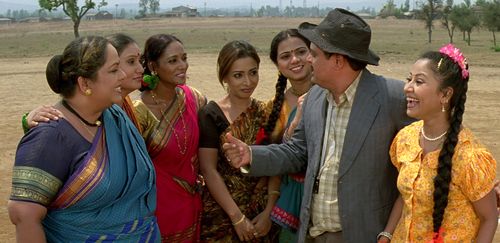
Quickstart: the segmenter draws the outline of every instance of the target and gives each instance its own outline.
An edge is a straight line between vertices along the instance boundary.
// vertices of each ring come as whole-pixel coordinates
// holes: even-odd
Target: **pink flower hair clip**
[[[467,69],[467,63],[466,59],[463,55],[458,48],[454,47],[452,44],[448,44],[440,48],[439,52],[446,55],[451,58],[454,62],[458,64],[461,69],[461,74],[464,79],[468,77],[469,76],[469,72]]]

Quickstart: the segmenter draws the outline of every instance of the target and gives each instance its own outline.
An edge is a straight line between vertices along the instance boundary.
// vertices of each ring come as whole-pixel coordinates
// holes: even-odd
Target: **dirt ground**
[[[0,54],[0,111],[0,229],[0,242],[15,242],[15,227],[10,223],[6,209],[6,205],[10,191],[11,175],[12,166],[16,147],[22,135],[20,119],[23,113],[28,111],[41,104],[52,104],[60,98],[53,94],[45,80],[45,67],[49,59],[49,56],[37,57],[22,57],[18,58],[10,57],[5,58]],[[498,62],[491,65],[480,65],[471,69],[471,78],[466,107],[465,123],[492,152],[496,158],[500,160],[500,146],[498,140],[500,136],[500,110],[498,106],[500,99],[500,79],[499,64],[500,55],[496,53],[491,53],[497,57],[488,57]],[[210,99],[216,99],[222,96],[225,92],[217,81],[215,68],[216,53],[197,53],[189,54],[190,67],[188,83],[202,92]],[[276,72],[274,65],[265,58],[266,54],[262,52],[262,61],[260,71],[260,78],[261,82],[254,96],[261,99],[268,99],[272,97]],[[385,76],[403,79],[407,74],[412,61],[393,58],[386,58],[379,67],[370,67],[371,71]],[[494,243],[500,243],[500,235],[497,231]]]

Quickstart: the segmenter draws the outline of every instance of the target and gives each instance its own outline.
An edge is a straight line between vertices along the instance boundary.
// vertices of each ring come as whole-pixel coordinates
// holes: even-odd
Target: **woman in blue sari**
[[[22,139],[17,149],[12,178],[12,190],[8,207],[10,219],[16,226],[17,242],[159,242],[159,233],[154,212],[156,205],[155,177],[154,170],[141,136],[123,111],[117,106],[112,104],[122,100],[120,84],[125,75],[119,68],[119,58],[116,50],[104,37],[82,37],[74,40],[67,46],[62,55],[56,55],[48,62],[46,74],[49,85],[54,92],[62,95],[62,100],[54,106],[63,113],[63,118],[40,125],[30,130]]]

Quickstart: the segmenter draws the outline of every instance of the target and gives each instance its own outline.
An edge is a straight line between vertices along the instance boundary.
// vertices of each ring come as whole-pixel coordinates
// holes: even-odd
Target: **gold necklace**
[[[83,126],[91,136],[93,138],[94,138],[96,134],[91,131],[90,130],[86,125],[87,124],[85,124],[81,121],[80,121]]]
[[[182,113],[180,114],[180,118],[183,126],[184,140],[183,147],[181,147],[179,137],[174,127],[171,122],[165,115],[167,111],[175,101],[177,97],[177,94],[171,104],[168,108],[166,102],[162,102],[163,105],[165,105],[165,111],[160,108],[161,116],[162,120],[164,118],[168,123],[169,127],[170,126],[175,137],[177,142],[177,146],[179,150],[179,151],[183,156],[187,151],[187,129],[185,121]],[[161,105],[159,104],[161,103],[156,100],[156,95],[153,90],[150,90],[151,96],[156,105]],[[180,108],[180,102],[177,107]]]

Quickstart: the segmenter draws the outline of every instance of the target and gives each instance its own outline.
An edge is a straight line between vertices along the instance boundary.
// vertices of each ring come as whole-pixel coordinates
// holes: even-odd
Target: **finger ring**
[[[254,232],[253,235],[256,236],[259,234],[256,232]]]

